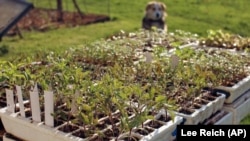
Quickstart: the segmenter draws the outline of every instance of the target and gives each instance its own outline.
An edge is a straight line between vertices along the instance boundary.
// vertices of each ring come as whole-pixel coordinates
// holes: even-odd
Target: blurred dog
[[[142,20],[142,28],[149,30],[153,29],[151,28],[153,27],[166,31],[167,31],[167,25],[165,23],[165,19],[167,15],[166,10],[166,5],[164,3],[155,1],[152,1],[148,3],[145,10],[145,14]]]

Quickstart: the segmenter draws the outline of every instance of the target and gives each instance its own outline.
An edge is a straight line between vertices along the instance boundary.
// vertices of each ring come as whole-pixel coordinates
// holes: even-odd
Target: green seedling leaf
[[[82,113],[80,114],[82,118],[82,119],[85,124],[89,124],[90,122],[89,117],[86,115]]]
[[[86,104],[82,104],[81,107],[84,111],[88,112],[92,111],[92,108],[88,105]]]
[[[158,103],[162,103],[166,101],[166,97],[163,95],[158,95],[155,100],[157,104]]]

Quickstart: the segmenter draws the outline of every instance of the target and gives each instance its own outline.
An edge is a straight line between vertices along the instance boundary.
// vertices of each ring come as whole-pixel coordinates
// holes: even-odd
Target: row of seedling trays
[[[2,122],[7,133],[11,134],[23,140],[47,140],[60,141],[64,140],[81,141],[90,140],[84,137],[82,126],[72,123],[74,122],[59,121],[55,120],[52,114],[55,109],[64,107],[62,104],[60,107],[54,108],[54,97],[53,92],[47,91],[44,92],[44,103],[39,103],[39,97],[38,90],[30,91],[30,100],[23,100],[22,94],[20,86],[16,86],[16,94],[18,101],[16,105],[13,91],[6,89],[7,107],[1,109],[0,114]],[[206,125],[211,124],[215,125],[224,124],[237,124],[249,113],[250,103],[250,93],[246,86],[249,82],[249,77],[248,77],[231,88],[230,91],[226,91],[228,95],[220,93],[216,96],[208,96],[211,98],[204,98],[204,95],[196,99],[210,100],[210,101],[195,109],[191,109],[193,114],[184,114],[179,112],[175,112],[175,118],[171,120],[167,120],[163,118],[167,114],[165,110],[160,110],[153,120],[146,120],[143,127],[134,128],[129,136],[133,136],[136,140],[155,141],[164,139],[170,141],[174,139],[176,134],[174,132],[178,124],[202,124]],[[129,133],[124,133],[118,136],[118,140],[125,140]],[[104,134],[109,131],[110,125],[105,128],[100,130]],[[65,126],[69,126],[74,130],[66,131],[63,130]],[[109,118],[103,117],[97,122],[101,122]],[[227,103],[227,98],[233,99],[231,103]],[[119,111],[115,111],[112,115],[119,115]],[[94,136],[91,139],[96,141],[98,136]],[[242,88],[244,92],[240,94],[235,91],[239,90],[242,92]],[[108,140],[114,140],[117,138],[109,138]],[[41,105],[44,104],[44,107],[41,111]],[[134,118],[132,114],[130,118]],[[239,95],[237,97],[233,94]],[[149,125],[153,123],[156,125]]]
[[[12,90],[6,90],[7,103],[7,107],[1,109],[0,114],[6,132],[24,140],[33,140],[42,141],[46,140],[61,141],[65,140],[80,141],[91,140],[89,141],[98,140],[98,135],[94,135],[90,138],[85,138],[84,135],[82,126],[69,121],[54,119],[53,113],[55,109],[63,108],[64,105],[54,108],[53,98],[53,92],[47,91],[44,92],[44,103],[39,103],[39,94],[37,88],[30,92],[30,100],[27,101],[23,100],[20,86],[16,86],[18,103],[15,105],[14,98],[14,94]],[[211,116],[215,114],[222,109],[226,96],[223,94],[219,94],[216,96],[209,96],[204,95],[196,98],[205,102],[204,104],[196,108],[192,109],[192,114],[185,114],[178,112],[174,112],[175,114],[174,119],[167,118],[163,118],[170,114],[162,109],[155,115],[153,120],[151,119],[145,120],[142,126],[134,128],[130,133],[124,133],[116,137],[110,137],[104,140],[128,140],[127,137],[129,136],[133,136],[134,140],[149,141],[155,141],[164,139],[170,141],[174,139],[176,134],[175,131],[178,124],[200,124],[205,121]],[[99,131],[103,134],[107,134],[111,126],[109,125]],[[99,124],[108,119],[108,117],[105,117],[98,120]],[[119,111],[113,112],[113,117],[119,116]],[[41,111],[41,105],[44,105],[44,107]],[[133,118],[133,113],[132,115],[128,118]],[[70,128],[70,130],[63,130],[67,128]],[[116,123],[119,127],[119,121]]]
[[[98,140],[98,134],[94,135],[90,138],[85,138],[84,136],[83,127],[72,122],[62,120],[58,120],[54,119],[52,113],[54,113],[53,92],[45,91],[44,94],[44,110],[40,109],[39,97],[38,90],[34,89],[34,91],[30,92],[30,101],[23,101],[22,97],[21,88],[20,86],[16,86],[18,99],[18,104],[14,104],[14,95],[12,90],[6,90],[7,102],[7,107],[1,109],[0,113],[3,124],[6,132],[11,134],[21,139],[26,140],[33,140],[42,141],[46,140],[61,141],[65,140],[66,141],[71,140],[73,141]],[[174,137],[173,131],[175,130],[177,125],[183,123],[183,118],[179,116],[175,116],[174,119],[166,118],[167,113],[162,108],[154,117],[154,119],[149,119],[145,121],[141,127],[133,128],[132,133],[124,133],[116,137],[112,137],[112,133],[108,139],[101,139],[104,140],[126,140],[128,134],[137,140],[172,140]],[[110,124],[99,131],[104,134],[109,134]],[[101,128],[103,122],[109,121],[108,117],[104,117],[97,120]],[[114,118],[119,116],[119,111],[117,111],[112,114]],[[55,109],[63,108],[65,106],[63,104]],[[116,125],[119,126],[119,120],[117,120]],[[133,118],[133,113],[132,115],[128,118]],[[69,130],[64,130],[67,128]]]
[[[236,124],[240,124],[241,120],[243,120],[246,116],[250,114],[250,76],[247,76],[247,77],[243,79],[231,87],[221,86],[217,87],[218,91],[226,95],[226,99],[225,99],[223,107],[214,114],[213,114],[207,119],[200,124],[207,125],[221,125]],[[239,51],[234,50],[236,49],[227,49],[207,46],[203,47],[198,44],[197,44],[193,46],[195,48],[209,50],[220,50],[230,52],[234,54],[246,55],[249,56],[249,54],[245,52]]]
[[[160,110],[154,117],[154,119],[148,119],[139,127],[134,127],[129,133],[127,132],[121,134],[116,137],[111,137],[101,140],[119,140],[123,141],[130,140],[127,138],[133,136],[133,141],[141,140],[142,141],[171,141],[175,139],[176,133],[175,133],[177,125],[182,124],[191,124],[193,125],[202,124],[206,125],[211,124],[215,125],[224,124],[237,124],[249,113],[250,103],[250,92],[248,92],[250,84],[250,76],[249,76],[231,87],[217,87],[216,95],[202,95],[196,98],[197,101],[202,101],[202,103],[196,103],[193,107],[188,109],[191,112],[185,114],[178,111],[171,111],[175,114],[174,118],[166,120],[166,115],[170,115],[170,111]],[[63,108],[63,105],[54,108],[54,96],[52,91],[44,91],[44,103],[40,103],[39,100],[40,96],[36,87],[33,91],[30,91],[30,100],[23,100],[22,92],[20,86],[16,86],[16,94],[11,90],[6,89],[6,93],[7,107],[2,108],[0,111],[0,115],[6,132],[20,139],[30,141],[34,140],[39,141],[49,140],[58,141],[70,141],[68,140],[77,141],[91,141],[98,140],[98,136],[101,134],[108,134],[111,127],[111,124],[101,129],[99,134],[94,134],[91,138],[86,138],[82,131],[84,131],[83,126],[68,121],[55,119],[52,113],[56,112],[54,109]],[[98,120],[100,124],[109,118],[105,117]],[[115,111],[112,117],[119,116],[119,111]],[[73,129],[66,131],[64,130],[66,126]],[[122,124],[118,120],[115,124],[118,126]],[[18,103],[16,103],[14,96],[17,96]],[[129,118],[134,118],[132,113]],[[40,109],[42,104],[44,108]]]
[[[65,121],[59,125],[52,115],[54,111],[53,102],[53,93],[48,91],[45,92],[45,96],[44,111],[41,111],[40,106],[39,99],[38,101],[39,96],[37,91],[30,92],[31,95],[33,95],[31,101],[23,101],[21,95],[19,95],[20,91],[20,87],[17,86],[18,104],[13,104],[13,91],[7,90],[6,93],[8,103],[6,108],[2,108],[0,113],[3,124],[6,131],[8,133],[23,140],[44,140],[63,141],[61,140],[83,141],[87,140],[84,136],[82,132],[83,130],[81,126],[73,123],[65,122]],[[161,109],[155,117],[155,120],[146,120],[144,123],[144,127],[138,127],[133,129],[131,135],[138,140],[144,141],[162,140],[162,139],[171,141],[175,139],[175,132],[177,125],[182,124],[195,124],[210,125],[233,124],[237,124],[249,113],[250,103],[250,93],[248,90],[232,103],[230,104],[225,103],[225,94],[220,94],[214,99],[210,102],[200,108],[195,110],[191,115],[175,112],[175,116],[174,120],[167,120],[162,117],[166,117],[166,111]],[[68,132],[63,130],[65,126],[69,126],[75,130]],[[126,133],[119,136],[119,140],[126,140],[122,138],[127,137],[129,133]],[[101,130],[103,133],[108,132],[109,128],[108,127]],[[108,118],[104,117],[99,120],[100,123]],[[119,111],[117,111],[113,113],[114,116],[119,115]],[[92,140],[98,140],[94,135]],[[115,138],[109,138],[109,140],[115,140]],[[153,121],[155,125],[150,125]],[[132,114],[130,118],[134,118]],[[63,105],[57,108],[64,107]],[[15,109],[18,109],[16,113]],[[28,107],[31,105],[31,108]],[[9,138],[12,136],[8,136]]]

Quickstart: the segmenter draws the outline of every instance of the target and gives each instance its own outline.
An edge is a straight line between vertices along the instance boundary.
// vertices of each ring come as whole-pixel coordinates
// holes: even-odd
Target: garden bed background
[[[23,30],[30,31],[34,30],[44,32],[46,31],[63,27],[72,27],[97,23],[105,22],[110,21],[110,17],[106,15],[97,14],[91,13],[84,13],[82,16],[81,14],[77,12],[67,11],[62,11],[63,16],[61,21],[58,20],[58,10],[54,9],[48,9],[36,7],[35,7],[27,13],[17,24],[18,27]],[[14,28],[8,32],[8,35],[15,35],[16,33]]]

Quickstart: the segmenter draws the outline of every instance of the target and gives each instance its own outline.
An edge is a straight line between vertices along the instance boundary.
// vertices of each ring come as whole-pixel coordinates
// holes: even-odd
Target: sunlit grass
[[[70,47],[88,43],[111,35],[121,30],[129,32],[138,30],[141,26],[141,20],[143,16],[145,7],[148,0],[133,1],[119,0],[86,0],[78,2],[83,12],[88,13],[95,13],[109,15],[113,21],[85,26],[81,26],[68,28],[55,29],[50,31],[41,33],[37,32],[31,32],[21,31],[25,39],[20,39],[17,37],[4,37],[2,42],[0,42],[0,46],[7,46],[9,51],[8,54],[2,55],[0,56],[3,60],[21,54],[30,55],[42,51],[62,51]],[[168,15],[166,21],[168,25],[168,31],[171,32],[177,29],[199,34],[201,36],[205,36],[208,29],[213,29],[215,30],[220,29],[246,36],[250,35],[248,31],[250,24],[249,20],[250,16],[249,14],[250,10],[247,6],[250,2],[246,0],[241,0],[237,1],[231,0],[226,1],[222,0],[184,0],[161,0],[166,3]],[[55,1],[47,0],[42,1],[34,0],[28,0],[34,3],[37,7],[56,8]],[[70,0],[66,0],[64,4],[64,10],[73,11],[75,10]]]

